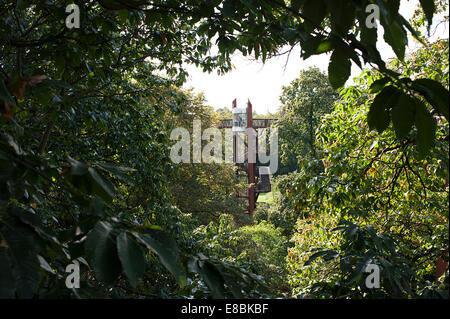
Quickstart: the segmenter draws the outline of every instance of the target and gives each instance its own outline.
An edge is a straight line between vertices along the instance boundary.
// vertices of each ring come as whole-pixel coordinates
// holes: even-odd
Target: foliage
[[[194,230],[194,234],[200,244],[202,251],[210,253],[209,255],[229,263],[235,264],[249,272],[257,274],[262,278],[267,285],[271,294],[281,294],[287,292],[285,266],[285,258],[287,246],[287,239],[282,233],[281,229],[275,227],[271,224],[265,221],[251,225],[244,226],[240,227],[234,223],[231,215],[221,215],[218,224],[211,222],[209,225],[201,226]],[[261,286],[259,291],[264,292]]]
[[[350,73],[351,61],[359,65],[364,61],[376,67],[383,74],[371,88],[371,94],[375,94],[368,118],[369,128],[376,128],[388,142],[378,141],[366,127],[367,87],[360,97],[356,88],[343,93],[348,102],[365,104],[364,110],[341,104],[336,117],[321,135],[326,168],[322,181],[327,187],[314,187],[327,193],[326,205],[338,208],[342,200],[351,199],[355,207],[378,212],[382,202],[393,215],[384,212],[383,231],[392,231],[402,254],[415,257],[420,279],[430,276],[430,261],[448,247],[445,235],[448,212],[442,204],[446,189],[442,190],[443,179],[448,178],[448,139],[448,88],[441,85],[442,78],[414,78],[388,69],[376,48],[376,31],[365,28],[365,6],[373,1],[278,1],[192,0],[121,1],[117,0],[75,1],[81,12],[81,28],[65,27],[66,6],[73,1],[7,1],[0,3],[0,265],[0,295],[12,298],[80,297],[178,297],[182,296],[221,297],[261,296],[259,278],[234,265],[201,254],[190,236],[186,216],[173,205],[168,180],[174,168],[168,157],[167,113],[180,111],[187,99],[172,85],[181,85],[187,76],[182,63],[196,64],[206,71],[226,72],[231,69],[231,54],[237,50],[265,61],[286,45],[301,45],[303,58],[332,51],[328,77],[335,89],[344,85]],[[408,32],[415,32],[398,12],[399,1],[379,1],[386,40],[403,61]],[[82,290],[67,290],[64,283],[65,266],[77,259],[83,269]],[[355,159],[349,149],[358,153],[368,140],[376,159]],[[436,9],[432,0],[421,0],[428,25]],[[379,197],[375,185],[393,190]],[[388,128],[392,121],[399,143]],[[304,208],[293,200],[295,213]],[[361,171],[361,162],[375,171]],[[365,128],[364,139],[354,128]],[[399,199],[406,193],[412,198],[405,202]],[[211,53],[214,42],[218,48],[217,54]],[[430,233],[427,225],[431,219],[433,227]],[[440,123],[434,125],[434,117],[439,117]],[[268,226],[268,233],[278,233]]]
[[[169,191],[171,195],[173,203],[183,212],[190,215],[197,220],[197,225],[202,224],[207,224],[211,221],[217,221],[220,214],[232,214],[236,216],[242,213],[244,209],[241,204],[236,199],[235,192],[242,187],[235,178],[235,172],[232,164],[216,163],[180,163],[174,165],[174,170],[169,179]],[[168,130],[178,127],[186,128],[190,134],[191,138],[190,149],[193,150],[193,120],[201,120],[201,129],[204,130],[213,127],[217,127],[217,115],[211,107],[206,106],[202,95],[195,96],[190,92],[186,92],[183,103],[179,103],[176,114],[166,114],[166,123],[168,123]],[[203,148],[208,141],[202,139],[201,144]],[[223,151],[222,158],[224,158],[225,148],[224,144],[222,150]]]
[[[277,228],[266,220],[251,226],[245,226],[239,229],[240,246],[241,254],[237,257],[240,259],[248,259],[252,266],[254,273],[260,274],[266,281],[273,292],[279,294],[285,294],[289,291],[286,285],[286,261],[285,261],[287,245],[288,245],[286,236],[283,235],[281,228]]]
[[[318,68],[312,68],[301,71],[299,78],[295,79],[289,86],[283,88],[280,100],[283,104],[281,107],[281,117],[277,123],[279,130],[279,142],[281,146],[280,158],[283,165],[279,170],[280,174],[289,172],[298,168],[298,162],[302,163],[306,163],[319,157],[315,137],[317,129],[323,116],[331,112],[333,103],[338,98],[337,94],[330,85],[326,76]]]
[[[69,1],[7,1],[0,4],[0,72],[1,147],[0,152],[1,176],[0,235],[2,296],[23,298],[40,297],[168,297],[190,291],[177,292],[187,284],[187,277],[201,276],[208,287],[205,296],[222,296],[217,291],[228,292],[231,286],[224,283],[222,276],[238,285],[250,281],[235,267],[216,264],[210,259],[182,252],[176,247],[184,245],[182,214],[172,205],[168,192],[168,178],[173,167],[168,158],[169,141],[166,132],[165,113],[176,112],[185,101],[171,85],[183,81],[186,72],[179,67],[186,60],[210,68],[229,69],[225,60],[202,56],[208,50],[208,43],[200,39],[192,26],[161,11],[118,10],[102,1],[77,2],[81,9],[82,29],[65,28],[65,8]],[[69,291],[65,286],[65,267],[77,259],[82,267],[82,289]],[[168,77],[157,75],[163,70]],[[193,262],[198,267],[188,268]]]
[[[114,60],[110,54],[100,68],[113,63],[120,64],[127,58],[127,64],[133,65],[133,53],[139,62],[148,57],[162,63],[155,63],[157,69],[164,70],[170,75],[178,75],[181,82],[185,77],[185,72],[179,67],[182,62],[196,63],[209,72],[217,66],[222,73],[230,69],[230,55],[237,50],[265,61],[269,57],[278,53],[278,49],[286,45],[301,45],[303,58],[332,51],[328,72],[331,85],[336,88],[342,87],[348,79],[352,62],[360,66],[362,62],[373,64],[384,76],[383,85],[389,84],[395,88],[395,97],[403,96],[399,103],[416,95],[426,98],[432,106],[433,111],[448,118],[448,91],[436,81],[414,82],[387,68],[376,47],[377,30],[366,25],[366,7],[373,1],[329,1],[323,0],[312,2],[296,0],[287,5],[283,2],[270,0],[246,1],[227,0],[223,1],[196,1],[186,0],[179,3],[172,0],[161,0],[152,3],[150,9],[145,1],[126,4],[120,1],[91,1],[83,6],[83,19],[84,27],[80,30],[61,28],[56,24],[45,20],[38,24],[52,26],[48,28],[30,28],[34,22],[47,17],[49,10],[65,20],[63,3],[38,3],[29,14],[20,17],[26,25],[19,27],[13,21],[5,20],[2,32],[6,37],[1,43],[11,49],[7,54],[15,55],[15,49],[26,47],[38,48],[42,45],[46,51],[40,52],[42,56],[58,57],[60,74],[66,65],[61,57],[71,58],[77,66],[81,62],[78,57],[96,44],[109,43],[95,50],[98,59],[108,55],[114,45],[119,51]],[[404,60],[405,48],[408,42],[408,31],[415,37],[420,36],[398,12],[400,1],[375,1],[380,8],[380,23],[384,30],[384,39],[392,48],[400,60]],[[420,1],[429,26],[437,6],[433,0]],[[430,128],[419,125],[418,130],[427,136],[423,151],[427,152],[429,143],[435,139]],[[374,105],[373,117],[380,121],[392,112],[390,108],[380,110]],[[214,37],[219,50],[218,56],[209,56],[208,51]],[[17,7],[14,3],[6,2],[2,8],[3,16]],[[422,110],[418,117],[427,121],[430,111]],[[61,47],[67,41],[72,41],[76,44],[67,50]],[[5,99],[7,108],[11,107],[11,100],[6,95]],[[22,1],[18,9],[26,8],[28,1]],[[147,42],[157,45],[153,50],[146,47]],[[60,44],[49,51],[50,43]],[[133,49],[126,47],[130,42],[134,45]],[[101,29],[99,34],[91,31]],[[118,18],[120,23],[111,23]],[[68,53],[61,56],[58,51]],[[107,75],[109,70],[101,70]],[[399,127],[395,119],[393,125]],[[61,75],[69,76],[68,72]],[[387,97],[383,95],[383,102]]]
[[[310,296],[309,294],[311,289],[314,285],[324,281],[332,282],[338,279],[338,265],[334,262],[326,262],[319,258],[312,260],[306,268],[304,265],[314,253],[321,249],[325,249],[332,250],[341,238],[337,232],[330,234],[330,230],[338,226],[336,221],[330,214],[322,213],[303,218],[298,218],[297,222],[294,228],[295,232],[291,239],[294,246],[289,249],[287,259],[287,267],[289,283],[292,288],[292,296],[297,298]]]
[[[292,236],[295,230],[295,226],[298,216],[293,208],[292,196],[289,196],[289,192],[292,192],[292,188],[297,180],[299,173],[297,172],[293,172],[288,174],[278,176],[273,180],[274,188],[280,189],[280,194],[275,199],[275,205],[268,208],[259,208],[255,213],[255,220],[266,220],[278,228],[283,229],[283,235],[287,236],[288,238]]]
[[[426,157],[420,143],[416,148],[414,141],[421,139],[421,131],[409,127],[401,130],[395,126],[385,129],[380,138],[366,125],[365,118],[370,115],[373,109],[368,107],[373,97],[373,91],[380,79],[371,72],[364,72],[354,86],[341,90],[341,101],[336,104],[334,112],[325,118],[317,136],[324,149],[324,173],[317,174],[312,170],[305,170],[287,190],[292,209],[299,216],[315,216],[332,229],[333,224],[327,221],[326,214],[342,223],[337,229],[343,233],[336,242],[331,232],[325,240],[319,236],[309,247],[304,248],[300,234],[295,235],[296,248],[289,253],[296,256],[291,262],[293,283],[304,283],[313,271],[314,284],[306,290],[297,285],[294,290],[307,296],[349,297],[386,296],[404,297],[435,296],[446,296],[445,291],[448,287],[448,274],[444,283],[429,284],[434,281],[438,258],[448,259],[448,239],[448,122],[437,116],[433,117],[431,125],[436,127],[436,140],[430,147],[432,153]],[[368,262],[381,266],[381,290],[371,290],[365,288],[364,271]],[[317,268],[309,269],[298,264],[308,248],[319,248],[320,253],[311,256],[311,261],[320,256],[332,261]],[[449,56],[440,55],[443,41],[433,44],[434,51],[424,50],[417,54],[437,55],[433,68],[445,70]],[[322,275],[328,271],[336,272],[329,279]],[[448,67],[443,78],[435,77],[440,80],[448,79]],[[413,62],[407,62],[406,67],[415,66]],[[323,226],[317,226],[313,232],[318,232]],[[403,115],[403,124],[408,119]],[[429,73],[434,76],[440,72]]]

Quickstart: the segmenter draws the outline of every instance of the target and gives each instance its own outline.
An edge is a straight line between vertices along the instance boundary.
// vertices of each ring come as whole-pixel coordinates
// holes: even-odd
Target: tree
[[[174,166],[174,170],[169,179],[169,190],[172,200],[181,211],[186,214],[191,214],[197,226],[200,224],[209,224],[210,221],[218,221],[220,214],[233,214],[237,219],[244,209],[242,203],[239,203],[236,197],[236,190],[242,188],[237,181],[233,165],[229,163],[181,163]],[[166,114],[166,123],[173,122],[169,125],[168,130],[180,127],[187,129],[190,135],[190,148],[192,151],[193,137],[193,120],[200,120],[202,130],[214,127],[218,128],[218,117],[222,112],[215,112],[212,107],[205,105],[203,94],[195,95],[189,92],[179,92],[184,95],[183,102],[178,104],[179,110],[174,114],[170,113]],[[209,141],[202,140],[202,149]],[[221,155],[224,159],[224,147],[223,146]]]
[[[326,75],[316,68],[309,68],[311,69],[301,71],[299,78],[295,79],[288,87],[283,87],[283,91],[280,99],[283,104],[281,107],[281,119],[277,122],[279,129],[279,136],[281,147],[281,159],[283,164],[286,165],[289,171],[295,170],[298,166],[298,161],[305,164],[319,157],[315,139],[316,131],[320,123],[323,116],[331,112],[334,101],[337,99],[337,93],[333,89],[329,83]],[[280,173],[286,173],[287,171],[280,167]]]
[[[184,78],[185,72],[177,67],[184,58],[193,59],[205,48],[189,27],[162,10],[144,13],[137,11],[111,11],[102,6],[106,1],[78,2],[81,12],[81,29],[68,29],[64,24],[66,3],[59,1],[7,1],[0,4],[0,78],[0,110],[2,114],[0,125],[0,232],[1,296],[10,298],[120,296],[124,294],[162,297],[185,286],[188,275],[198,276],[207,282],[208,293],[220,296],[227,291],[223,281],[217,281],[213,274],[231,272],[229,278],[237,282],[236,276],[241,270],[211,260],[180,251],[179,246],[184,246],[180,212],[172,205],[167,189],[167,175],[173,168],[168,156],[169,140],[165,130],[164,113],[177,110],[178,93],[170,87]],[[83,274],[81,290],[71,291],[64,286],[65,267],[75,259],[79,260]],[[200,63],[206,67],[228,68],[223,62],[205,58]],[[195,268],[187,268],[188,261],[195,263],[201,258],[203,264]],[[156,75],[162,69],[169,76]]]
[[[448,273],[437,273],[437,264],[439,259],[447,260],[448,240],[448,124],[436,115],[433,119],[437,138],[430,154],[424,158],[420,145],[416,147],[410,142],[421,138],[419,130],[408,130],[404,140],[398,140],[398,131],[395,127],[386,129],[380,138],[366,123],[365,118],[372,112],[368,105],[373,97],[371,90],[379,79],[375,72],[365,71],[354,86],[341,90],[341,100],[337,103],[334,111],[328,115],[320,128],[317,138],[324,151],[324,172],[319,174],[306,168],[288,184],[286,191],[293,213],[300,217],[297,224],[296,245],[290,251],[291,280],[296,285],[295,292],[304,297],[319,296],[337,297],[344,296],[353,298],[364,297],[448,297]],[[406,74],[424,73],[448,86],[445,81],[448,77],[448,40],[433,42],[427,50],[418,50],[402,65]],[[380,267],[381,289],[368,289],[365,284],[366,268],[370,264]],[[432,56],[434,60],[433,66],[425,63],[418,67],[416,61],[428,61]],[[305,290],[304,283],[310,284]]]
[[[376,48],[377,34],[376,29],[366,25],[366,9],[373,1],[332,1],[322,0],[313,2],[296,0],[288,4],[277,0],[239,1],[230,0],[202,1],[187,0],[180,3],[172,0],[152,2],[151,8],[146,1],[138,1],[125,4],[121,1],[107,1],[91,1],[84,5],[82,13],[84,26],[81,30],[64,28],[45,20],[38,25],[51,25],[51,28],[30,28],[22,30],[12,21],[6,22],[2,33],[9,36],[0,43],[14,48],[30,48],[73,41],[91,47],[117,40],[115,46],[117,59],[105,59],[118,65],[126,58],[128,66],[135,64],[127,56],[130,51],[127,44],[136,44],[131,51],[139,54],[135,62],[151,57],[159,69],[166,69],[169,75],[178,74],[181,81],[185,78],[185,72],[178,66],[185,62],[196,63],[209,72],[217,66],[222,73],[230,69],[230,54],[237,50],[264,60],[277,53],[285,45],[301,45],[303,58],[332,51],[328,75],[334,88],[342,87],[350,75],[352,61],[361,67],[363,61],[375,66],[385,77],[377,83],[379,91],[389,83],[393,84],[378,98],[371,114],[371,123],[383,132],[390,110],[377,107],[379,103],[384,104],[392,96],[391,105],[402,104],[407,97],[424,96],[433,106],[433,110],[448,119],[448,91],[436,81],[409,81],[400,74],[388,69]],[[384,29],[384,39],[393,49],[399,59],[403,61],[407,40],[407,31],[419,39],[418,34],[398,12],[400,0],[375,2],[380,10],[380,22]],[[36,6],[24,19],[30,27],[39,18],[48,18],[48,12],[66,19],[63,5],[49,2]],[[434,0],[420,0],[427,21],[430,26],[436,8]],[[422,127],[419,123],[419,129],[428,137],[423,151],[428,150],[433,134],[428,126]],[[208,51],[214,38],[220,51],[217,56],[209,56]],[[77,50],[65,56],[77,62],[82,51]],[[2,8],[4,15],[15,7],[14,3],[6,2]],[[91,31],[100,28],[106,34],[111,34],[113,38],[103,37]],[[121,23],[113,24],[113,16],[119,18]],[[151,50],[145,46],[146,42],[152,42]],[[418,116],[426,120],[428,112]],[[96,50],[99,59],[104,51]],[[29,2],[23,1],[20,6],[26,7]],[[41,56],[47,56],[46,51],[41,51]],[[52,52],[59,52],[53,45]],[[48,52],[52,56],[62,55]],[[21,39],[21,34],[29,39]],[[373,120],[381,123],[374,125]]]
[[[379,91],[370,112],[369,124],[383,132],[392,119],[401,139],[407,129],[417,127],[419,134],[417,142],[424,157],[436,140],[430,114],[443,116],[442,121],[448,121],[448,90],[435,80],[410,79],[388,69],[375,47],[376,31],[365,27],[365,8],[371,1],[292,1],[288,4],[275,0],[238,1],[232,0],[173,0],[139,1],[106,0],[74,1],[80,10],[80,28],[76,28],[77,22],[66,26],[67,6],[73,1],[6,1],[0,3],[0,93],[1,130],[0,151],[0,246],[2,294],[12,297],[76,296],[76,292],[68,292],[61,277],[66,265],[77,258],[91,266],[85,279],[89,287],[78,296],[100,295],[121,294],[142,284],[151,296],[164,296],[185,285],[187,276],[200,276],[213,297],[238,296],[232,284],[245,282],[246,274],[240,270],[203,256],[193,256],[178,249],[182,244],[181,216],[167,197],[167,172],[173,168],[168,156],[168,137],[164,129],[164,113],[177,109],[177,94],[169,86],[182,83],[186,76],[183,63],[199,64],[206,71],[226,72],[231,69],[231,54],[237,50],[264,60],[278,53],[283,46],[301,44],[303,57],[332,51],[328,76],[333,87],[342,87],[350,74],[351,62],[373,64],[383,75],[373,88],[374,93]],[[415,32],[398,13],[399,1],[378,1],[386,39],[402,61],[407,38],[406,31]],[[429,25],[435,10],[432,0],[421,0]],[[404,125],[398,119],[399,110],[406,113],[417,111],[415,120]],[[217,44],[218,54],[212,54],[213,43]],[[423,98],[430,103],[429,109],[423,107]],[[155,224],[162,226],[167,232],[159,230]]]

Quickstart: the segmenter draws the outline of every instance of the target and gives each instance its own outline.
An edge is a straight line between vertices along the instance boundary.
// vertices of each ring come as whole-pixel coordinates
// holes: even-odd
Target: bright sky
[[[207,103],[216,108],[227,107],[231,108],[232,99],[237,98],[238,107],[245,106],[248,98],[252,102],[253,108],[257,113],[262,114],[269,112],[275,113],[280,105],[279,99],[283,86],[289,85],[291,81],[298,77],[300,70],[313,66],[317,67],[326,72],[327,71],[330,54],[310,57],[305,61],[300,58],[300,49],[298,45],[292,52],[288,61],[286,55],[269,59],[264,63],[252,60],[239,54],[235,54],[232,59],[235,69],[221,76],[214,72],[210,74],[201,72],[202,70],[191,65],[187,66],[190,77],[184,88],[193,88],[195,92],[203,92]],[[400,13],[407,19],[411,17],[419,1],[413,0],[408,1],[402,0],[400,9]],[[385,60],[395,56],[390,46],[380,41],[378,48]],[[441,25],[434,37],[448,37],[448,26]],[[360,74],[360,68],[353,63],[352,70],[352,78]],[[410,38],[408,49],[412,49],[415,44]],[[379,28],[378,39],[382,39],[382,28]]]

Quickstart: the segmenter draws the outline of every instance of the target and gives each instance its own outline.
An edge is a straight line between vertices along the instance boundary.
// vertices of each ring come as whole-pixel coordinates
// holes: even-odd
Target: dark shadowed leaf
[[[432,147],[434,143],[435,139],[436,127],[436,123],[434,119],[424,104],[420,101],[416,100],[416,105],[415,124],[417,128],[417,134],[416,141],[419,153],[423,157],[427,155]]]
[[[353,24],[355,19],[355,8],[354,4],[350,1],[344,0],[330,0],[326,2],[331,15],[331,24],[333,31],[337,33],[337,34],[346,35]]]
[[[351,73],[351,63],[350,59],[339,50],[337,49],[333,51],[328,68],[328,75],[330,83],[335,89],[339,88],[344,86]]]
[[[404,93],[399,96],[395,105],[392,109],[392,120],[393,124],[396,134],[397,138],[404,139],[408,134],[412,128],[414,123],[415,111],[415,104],[413,99],[408,95]]]
[[[389,81],[389,78],[385,77],[380,79],[379,79],[373,82],[370,87],[370,93],[377,93],[382,90]]]
[[[428,22],[428,30],[429,30],[432,24],[433,16],[436,8],[435,7],[435,1],[433,0],[419,0],[420,3],[423,9]]]
[[[223,2],[222,13],[225,17],[230,17],[234,14],[235,10],[234,8],[233,1],[231,0],[226,0]]]
[[[315,1],[305,1],[305,2],[302,9],[302,14],[308,19],[307,22],[308,29],[312,30],[321,24],[327,13],[327,8],[324,0],[317,0]]]
[[[4,238],[6,247],[8,247],[4,253],[8,255],[10,269],[13,276],[19,298],[30,298],[34,296],[39,284],[41,276],[41,267],[37,256],[40,249],[38,245],[39,239],[37,235],[27,226],[14,217],[5,217],[0,224],[0,238]],[[4,255],[2,258],[7,259]],[[8,284],[9,280],[5,279]],[[10,287],[8,291],[12,288]]]
[[[88,168],[90,168],[86,164],[69,157],[68,160],[71,165],[71,174],[74,175],[79,176],[84,175],[88,172]]]
[[[203,279],[211,291],[213,298],[220,299],[224,299],[224,279],[220,273],[212,263],[205,261],[201,269],[200,273]]]
[[[395,101],[397,97],[400,92],[396,88],[392,86],[387,86],[376,96],[372,104],[368,113],[368,124],[370,129],[376,129],[380,134],[388,127],[390,122],[389,111],[389,107],[391,107]]]
[[[433,107],[434,109],[442,115],[449,121],[449,91],[440,83],[436,81],[429,79],[418,79],[412,82],[413,88],[422,94]]]
[[[119,258],[121,262],[123,268],[132,286],[136,287],[138,283],[138,279],[142,276],[145,270],[146,266],[146,261],[142,253],[140,246],[136,243],[134,239],[129,236],[124,231],[118,235],[116,239]]]
[[[405,48],[408,42],[407,34],[401,23],[395,20],[388,25],[384,25],[384,38],[386,42],[390,45],[399,59],[403,61],[405,53]]]
[[[14,298],[16,292],[15,279],[11,270],[11,263],[10,258],[8,254],[8,249],[4,247],[0,247],[0,298],[3,299],[7,298],[10,299]]]
[[[99,174],[98,174],[96,170],[89,166],[88,170],[89,174],[93,181],[93,186],[94,193],[98,195],[102,198],[107,201],[111,201],[115,194],[114,186],[112,185],[110,181],[104,178]]]
[[[311,255],[309,259],[304,263],[305,266],[309,265],[315,260],[320,257],[325,257],[323,258],[330,259],[336,257],[337,255],[336,251],[332,250],[327,250],[323,251],[320,251]]]
[[[149,249],[159,256],[161,262],[175,277],[181,286],[184,286],[186,283],[186,273],[180,258],[178,247],[174,239],[168,236],[165,232],[157,230],[149,230],[151,229],[145,231],[145,233],[133,233],[137,240],[143,244]]]
[[[116,243],[112,225],[109,223],[104,221],[100,221],[95,226],[93,230],[88,234],[85,244],[85,248],[90,260],[90,264],[93,268],[97,278],[105,284],[112,284],[114,281],[120,274],[122,270],[120,261],[117,254]]]
[[[117,165],[115,165],[108,163],[95,163],[98,167],[107,172],[110,173],[119,179],[125,182],[126,182],[132,186],[134,185],[132,179],[128,174],[128,173],[137,171],[136,170],[136,169],[131,168]]]

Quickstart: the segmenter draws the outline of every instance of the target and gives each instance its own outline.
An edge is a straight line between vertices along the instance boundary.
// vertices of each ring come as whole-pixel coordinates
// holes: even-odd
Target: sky
[[[186,66],[190,76],[183,88],[193,88],[194,92],[203,93],[207,104],[216,108],[231,107],[232,100],[237,98],[238,107],[244,107],[248,99],[252,102],[253,110],[260,114],[273,113],[277,111],[280,105],[279,97],[283,86],[288,86],[294,79],[298,77],[301,70],[311,67],[317,67],[327,73],[329,59],[331,54],[325,54],[310,57],[306,60],[300,59],[300,49],[298,45],[291,53],[288,60],[286,55],[268,59],[265,64],[259,61],[252,60],[239,53],[234,54],[232,58],[234,69],[226,74],[219,76],[216,72],[204,73],[201,69],[191,65]],[[407,20],[411,17],[418,4],[418,0],[401,1],[400,12]],[[390,46],[383,41],[379,41],[378,48],[385,61],[396,56]],[[448,37],[448,26],[441,25],[433,37]],[[351,78],[358,76],[361,71],[353,62]],[[412,50],[416,45],[411,37],[407,51]],[[382,28],[379,28],[378,40],[383,38]],[[351,83],[350,79],[347,84]]]

